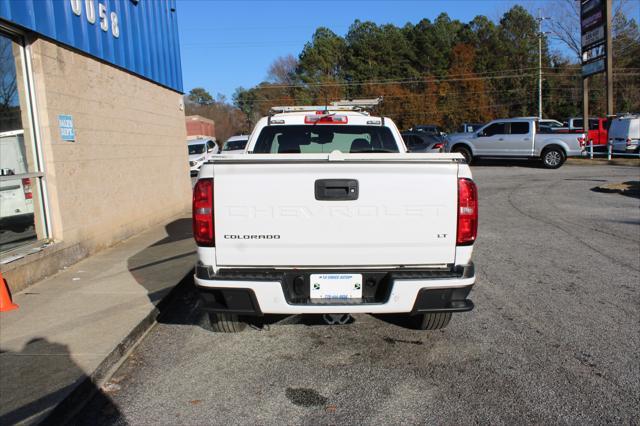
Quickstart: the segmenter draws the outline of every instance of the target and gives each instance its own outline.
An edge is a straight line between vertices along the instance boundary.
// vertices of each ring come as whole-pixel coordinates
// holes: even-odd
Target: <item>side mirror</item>
[[[480,137],[485,136],[484,132],[477,132],[476,135],[478,137]]]

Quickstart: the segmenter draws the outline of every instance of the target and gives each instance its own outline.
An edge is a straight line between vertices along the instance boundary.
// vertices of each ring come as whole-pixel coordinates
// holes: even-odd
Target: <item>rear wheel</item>
[[[559,148],[555,147],[551,147],[544,150],[541,157],[542,163],[545,168],[552,169],[556,169],[560,167],[564,162],[566,158],[563,150]]]
[[[240,320],[238,314],[220,313],[209,313],[209,319],[212,330],[216,332],[229,333],[235,333],[243,331],[247,327],[247,323]]]
[[[414,322],[414,328],[421,330],[436,330],[444,328],[448,325],[451,319],[452,313],[450,312],[439,312],[437,313],[429,313],[417,315],[413,318]]]
[[[459,153],[463,156],[467,164],[471,164],[473,157],[469,149],[461,146],[462,147],[455,147],[452,152]]]

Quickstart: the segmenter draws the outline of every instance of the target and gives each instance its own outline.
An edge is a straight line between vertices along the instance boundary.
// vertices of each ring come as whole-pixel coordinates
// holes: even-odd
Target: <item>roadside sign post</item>
[[[612,0],[606,0],[606,63],[607,61],[606,70],[606,83],[607,87],[606,91],[607,95],[607,115],[609,116],[614,114],[613,96],[613,72],[612,55],[613,51],[612,46],[612,37],[611,33],[612,23]]]
[[[588,95],[589,87],[589,82],[588,77],[584,77],[582,81],[583,85],[583,126],[584,128],[584,123],[588,123],[589,112],[588,107],[589,109],[589,99]],[[592,141],[588,141],[588,131],[587,129],[585,136],[587,142],[592,144]],[[591,155],[591,159],[593,159],[593,155]]]
[[[581,59],[583,83],[583,126],[584,132],[588,137],[589,123],[589,107],[588,103],[589,76],[605,72],[606,76],[607,110],[607,115],[613,115],[613,84],[611,18],[612,0],[581,0],[580,20],[581,32]]]

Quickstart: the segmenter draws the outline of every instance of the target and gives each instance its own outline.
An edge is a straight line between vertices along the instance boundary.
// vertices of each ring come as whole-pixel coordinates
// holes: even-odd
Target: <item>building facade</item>
[[[185,116],[185,120],[187,135],[188,140],[200,138],[211,138],[216,141],[215,124],[214,120],[208,119],[204,117],[196,115]]]
[[[190,195],[185,123],[175,0],[0,0],[0,269],[12,290],[16,291],[84,257],[189,210]]]

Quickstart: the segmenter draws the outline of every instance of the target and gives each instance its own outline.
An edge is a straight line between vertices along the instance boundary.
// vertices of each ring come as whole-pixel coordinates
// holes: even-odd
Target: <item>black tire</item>
[[[566,159],[566,155],[562,149],[558,147],[551,147],[544,149],[541,155],[541,159],[543,167],[549,169],[556,169],[562,166]]]
[[[220,313],[209,313],[209,318],[212,331],[216,332],[227,333],[235,333],[242,332],[247,326],[246,322],[240,320],[238,314]]]
[[[436,330],[445,328],[449,323],[452,316],[452,312],[439,312],[437,313],[429,313],[417,315],[413,318],[414,323],[413,324],[415,329],[422,330]]]
[[[455,153],[460,153],[465,159],[466,163],[470,165],[473,161],[473,157],[471,152],[468,148],[462,146],[456,147],[451,151]]]

